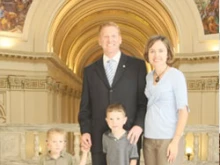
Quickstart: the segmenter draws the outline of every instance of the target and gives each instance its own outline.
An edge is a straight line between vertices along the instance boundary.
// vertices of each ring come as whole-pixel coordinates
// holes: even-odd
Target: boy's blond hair
[[[67,133],[66,132],[66,131],[60,128],[52,128],[48,130],[47,133],[47,139],[49,139],[52,134],[57,133],[63,135],[65,140],[66,140]]]
[[[108,113],[113,112],[121,112],[125,117],[126,115],[126,114],[124,106],[122,104],[116,103],[117,104],[112,104],[108,106],[106,112],[106,117]]]

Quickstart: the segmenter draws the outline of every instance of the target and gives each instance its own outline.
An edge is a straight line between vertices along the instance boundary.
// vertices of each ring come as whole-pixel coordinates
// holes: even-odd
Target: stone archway
[[[81,77],[83,68],[101,56],[101,49],[97,43],[98,29],[99,25],[104,21],[113,21],[119,24],[122,30],[123,42],[121,46],[122,51],[138,58],[143,58],[143,51],[146,42],[150,35],[161,34],[166,35],[171,41],[175,49],[177,47],[178,39],[176,28],[167,10],[160,1],[143,1],[145,0],[136,1],[120,0],[122,1],[110,0],[105,1],[99,0],[79,0],[77,1],[70,1],[64,5],[55,18],[50,30],[49,39],[49,46],[59,57],[77,76]]]

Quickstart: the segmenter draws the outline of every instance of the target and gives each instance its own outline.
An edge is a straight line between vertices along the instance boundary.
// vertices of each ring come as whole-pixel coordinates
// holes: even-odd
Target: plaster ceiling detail
[[[63,62],[78,76],[82,76],[83,68],[98,58],[102,55],[102,50],[98,43],[98,29],[101,24],[106,21],[114,21],[121,27],[123,41],[121,47],[122,51],[132,56],[143,59],[143,52],[147,40],[151,35],[160,34],[166,35],[171,41],[175,49],[178,43],[178,38],[176,29],[171,17],[166,9],[159,0],[116,0],[71,0],[66,2],[58,12],[57,15],[52,24],[48,40],[50,46]]]

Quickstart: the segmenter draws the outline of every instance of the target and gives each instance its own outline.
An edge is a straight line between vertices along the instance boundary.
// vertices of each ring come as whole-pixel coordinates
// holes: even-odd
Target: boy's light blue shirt
[[[147,112],[145,118],[145,122],[144,135],[146,138],[159,139],[170,139],[174,136],[178,119],[178,111],[184,107],[188,107],[187,87],[185,78],[182,72],[176,69],[171,67],[163,76],[160,80],[155,86],[153,83],[153,77],[154,71],[147,74],[146,80],[147,84],[145,90],[145,94],[148,99]]]

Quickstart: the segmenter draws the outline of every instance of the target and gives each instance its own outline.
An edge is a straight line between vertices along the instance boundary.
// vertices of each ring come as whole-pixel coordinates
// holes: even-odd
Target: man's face
[[[103,28],[100,33],[99,38],[99,44],[102,48],[104,52],[104,54],[108,56],[109,57],[113,57],[119,50],[120,44],[122,43],[122,39],[118,29],[116,27],[112,26],[107,26]]]

